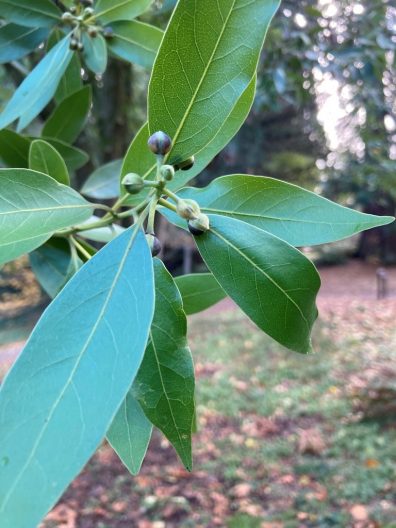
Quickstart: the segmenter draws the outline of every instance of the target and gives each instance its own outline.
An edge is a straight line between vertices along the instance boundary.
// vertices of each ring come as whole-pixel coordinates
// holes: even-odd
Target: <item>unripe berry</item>
[[[209,220],[208,216],[202,213],[200,213],[197,218],[188,222],[188,226],[190,233],[194,235],[195,236],[199,236],[209,230],[210,226]]]
[[[129,173],[123,178],[122,183],[125,188],[126,191],[130,194],[137,194],[143,190],[144,186],[144,182],[143,178],[139,175],[134,173]]]
[[[112,27],[108,26],[103,29],[103,36],[108,39],[113,38],[114,34]]]
[[[187,199],[185,200],[179,200],[176,205],[177,213],[180,217],[189,220],[194,220],[199,216],[200,212],[200,208],[197,202],[193,200]]]
[[[154,154],[163,156],[167,154],[170,150],[172,145],[172,141],[170,137],[165,133],[161,131],[157,131],[149,138],[148,143],[149,148]]]
[[[163,179],[167,181],[171,181],[173,179],[175,172],[174,167],[170,165],[163,165],[160,170],[160,174]]]
[[[152,256],[154,257],[158,255],[161,251],[162,249],[162,245],[159,239],[153,234],[148,233],[150,234],[146,234],[146,239],[150,248]]]
[[[176,164],[175,166],[175,170],[181,170],[186,171],[192,168],[195,162],[195,158],[193,155],[182,162]]]

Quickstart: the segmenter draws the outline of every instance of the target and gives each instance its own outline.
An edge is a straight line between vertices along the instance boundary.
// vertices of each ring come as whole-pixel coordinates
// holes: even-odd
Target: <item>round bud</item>
[[[70,40],[70,44],[69,46],[71,50],[76,51],[79,47],[79,43],[77,39],[73,38]]]
[[[162,249],[162,245],[159,239],[153,234],[146,234],[146,239],[150,248],[152,256],[154,257],[156,256],[160,253]]]
[[[141,192],[144,187],[144,182],[143,178],[139,175],[134,173],[129,173],[123,178],[122,183],[125,188],[126,191],[130,194],[137,194]]]
[[[167,154],[170,150],[172,145],[172,141],[170,137],[165,133],[161,131],[157,131],[149,138],[148,143],[149,148],[154,154],[163,156]]]
[[[182,162],[176,164],[175,166],[175,170],[181,170],[186,171],[190,169],[194,166],[195,161],[195,157],[193,155]]]
[[[78,48],[77,46],[78,51],[83,51],[84,47],[82,42],[78,42]]]
[[[170,165],[163,165],[160,170],[160,174],[163,179],[167,181],[171,181],[173,179],[175,172],[174,167]]]
[[[73,14],[73,15],[77,13],[77,9],[76,6],[71,6],[69,9],[71,14]]]
[[[72,21],[74,17],[73,16],[70,12],[66,12],[64,13],[63,13],[61,18],[64,23],[68,23]]]
[[[187,199],[185,200],[179,200],[176,205],[177,213],[180,217],[189,220],[194,220],[199,216],[200,212],[200,208],[197,202],[193,200]]]
[[[93,6],[93,0],[80,0],[81,4],[85,6]]]
[[[92,27],[89,27],[87,31],[89,36],[92,38],[93,38],[97,37],[98,33],[97,29],[95,27],[91,26]]]
[[[188,222],[188,226],[190,233],[194,235],[195,236],[199,236],[209,230],[210,226],[209,220],[208,216],[202,213],[200,213],[197,218]]]
[[[84,18],[88,18],[91,17],[94,13],[94,12],[93,8],[89,7],[88,7],[84,9],[83,16]]]
[[[114,34],[112,27],[108,26],[103,29],[103,36],[108,39],[113,38]]]

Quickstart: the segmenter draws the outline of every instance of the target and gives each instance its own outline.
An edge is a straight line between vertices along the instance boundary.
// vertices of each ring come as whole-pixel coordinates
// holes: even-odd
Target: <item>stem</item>
[[[158,201],[159,204],[173,211],[173,212],[177,212],[177,210],[176,206],[172,204],[168,201],[161,198]]]
[[[88,253],[84,247],[72,236],[71,235],[70,240],[77,250],[88,260],[90,260],[92,256]]]
[[[163,189],[163,194],[167,195],[170,198],[176,203],[180,201],[180,198],[175,194],[171,191],[166,188]]]
[[[147,232],[151,234],[154,234],[155,230],[154,231],[155,218],[157,203],[158,202],[157,198],[152,197],[149,208],[149,213],[147,227]]]

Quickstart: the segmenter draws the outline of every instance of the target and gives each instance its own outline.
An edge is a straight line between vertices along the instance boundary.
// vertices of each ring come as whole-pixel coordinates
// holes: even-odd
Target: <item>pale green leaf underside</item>
[[[66,185],[70,185],[70,180],[68,171],[64,160],[55,148],[48,143],[40,139],[41,140],[35,140],[30,144],[29,159],[29,168],[35,171],[43,173],[50,176],[60,183]]]
[[[118,197],[120,192],[120,175],[122,163],[122,160],[120,159],[108,163],[99,167],[91,174],[85,182],[81,190],[83,194],[91,198],[98,199],[110,199]]]
[[[139,371],[132,389],[132,393],[139,402],[148,419],[159,428],[173,445],[187,469],[191,470],[192,464],[191,442],[192,426],[195,412],[194,393],[194,369],[190,350],[188,346],[186,336],[187,330],[186,317],[183,311],[180,294],[171,276],[160,260],[154,259],[154,270],[156,290],[156,303],[153,321],[150,332],[150,339]]]
[[[44,174],[26,169],[0,169],[0,263],[4,263],[38,247],[56,231],[84,221],[92,215],[93,207],[75,191],[58,183],[50,177]]]
[[[152,432],[152,425],[143,412],[140,405],[133,396],[131,390],[127,395],[116,415],[107,434],[107,439],[123,463],[134,476],[138,474],[147,451]]]
[[[266,177],[246,175],[231,175],[218,178],[203,189],[186,188],[180,191],[180,196],[198,201],[203,211],[208,214],[217,214],[233,217],[269,232],[295,246],[306,246],[327,243],[342,239],[367,229],[388,224],[393,221],[393,217],[383,217],[365,214],[355,210],[341,206],[316,194],[289,183]],[[187,225],[167,210],[162,212],[182,227]]]
[[[186,314],[189,315],[200,312],[214,305],[226,297],[226,294],[212,274],[208,273],[195,273],[197,274],[192,274],[176,277],[175,281],[183,300],[183,308]]]
[[[99,34],[94,38],[92,38],[84,32],[82,39],[83,44],[84,48],[82,53],[84,61],[89,70],[96,74],[100,75],[104,73],[106,69],[107,65],[107,49],[106,42],[103,36]]]
[[[0,64],[2,64],[20,59],[32,51],[41,43],[45,40],[49,32],[47,28],[30,28],[10,23],[0,28]]]
[[[174,146],[169,155],[170,163],[178,162],[199,151],[209,143],[219,130],[237,101],[246,89],[255,73],[258,59],[269,24],[279,5],[279,0],[180,0],[175,10],[161,45],[153,70],[149,88],[149,101],[148,108],[150,133],[163,129],[174,141]]]
[[[2,386],[0,393],[0,458],[3,462],[0,474],[0,515],[2,528],[21,528],[37,526],[62,493],[83,467],[103,439],[137,372],[145,349],[153,311],[154,293],[151,255],[143,233],[135,229],[127,231],[108,245],[85,264],[55,299],[39,321],[28,342]]]
[[[312,327],[317,317],[315,301],[320,285],[320,278],[313,264],[299,251],[280,239],[262,230],[235,219],[210,214],[211,231],[195,238],[198,248],[208,267],[224,290],[261,329],[283,345],[298,352],[306,353],[311,350],[310,337]]]

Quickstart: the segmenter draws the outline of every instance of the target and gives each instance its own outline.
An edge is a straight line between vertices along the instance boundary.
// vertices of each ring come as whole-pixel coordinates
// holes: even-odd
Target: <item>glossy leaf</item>
[[[84,151],[80,149],[62,141],[55,139],[46,137],[42,137],[46,142],[51,144],[61,155],[63,159],[64,159],[69,171],[71,172],[80,168],[86,164],[89,159],[88,154]]]
[[[29,169],[49,175],[60,183],[66,185],[70,185],[70,180],[68,171],[64,160],[55,148],[48,143],[42,140],[35,140],[30,144],[29,159]]]
[[[5,130],[0,130],[0,158],[7,166],[24,168],[28,167],[28,161],[30,142],[28,139],[18,134],[11,130],[3,129]]]
[[[122,163],[122,160],[115,160],[104,165],[96,169],[88,178],[85,182],[81,190],[83,194],[91,198],[98,199],[112,199],[118,197],[120,192],[120,175]]]
[[[126,229],[121,226],[115,223],[108,226],[92,229],[80,232],[78,235],[92,241],[100,242],[105,243],[109,242],[115,238],[122,233]],[[82,225],[87,224],[91,224],[100,220],[100,218],[94,215],[91,218],[81,224]]]
[[[255,72],[262,45],[270,22],[280,4],[279,0],[220,0],[216,2],[212,0],[201,0],[198,9],[196,3],[189,0],[179,0],[166,32],[154,66],[149,88],[149,99],[148,110],[150,131],[163,130],[174,140],[174,147],[169,155],[170,163],[181,161],[204,148],[220,130],[238,100],[248,86]]]
[[[66,239],[53,237],[44,244],[29,255],[31,267],[37,279],[42,287],[49,296],[53,298],[57,295],[72,276],[76,273],[83,263],[77,256],[73,257],[69,243]]]
[[[114,35],[108,42],[108,46],[112,53],[120,58],[147,68],[151,68],[153,64],[164,33],[154,26],[137,21],[119,21],[112,24]]]
[[[0,28],[0,64],[4,64],[16,60],[20,59],[38,47],[48,36],[48,29],[44,28],[30,28],[10,23],[1,27]]]
[[[195,238],[198,248],[208,267],[224,290],[257,325],[261,329],[284,346],[298,352],[306,353],[311,351],[310,333],[317,316],[315,301],[320,285],[320,278],[313,264],[300,252],[282,240],[260,229],[235,219],[210,214],[211,231]]]
[[[1,16],[10,21],[20,25],[34,28],[39,27],[51,27],[58,23],[62,14],[59,8],[50,0],[0,0],[0,12]]]
[[[19,256],[36,248],[43,243],[56,231],[84,221],[91,216],[93,207],[75,191],[58,183],[47,175],[26,169],[0,169],[0,263],[8,262]]]
[[[127,395],[116,415],[107,434],[107,439],[124,464],[133,475],[138,474],[147,451],[152,432],[152,425],[143,412],[140,405],[133,396],[131,390]]]
[[[85,86],[64,99],[55,109],[46,122],[42,131],[42,135],[46,137],[51,137],[69,143],[73,143],[81,133],[85,125],[91,105],[91,95],[92,91],[90,86]]]
[[[194,396],[194,369],[190,350],[187,343],[186,334],[187,330],[186,317],[183,311],[181,296],[171,276],[161,261],[154,259],[154,271],[156,290],[156,303],[153,321],[148,345],[132,391],[149,420],[162,431],[175,448],[186,468],[191,470],[192,464],[191,443],[192,425],[195,411]]]
[[[18,131],[26,127],[41,111],[46,106],[53,96],[59,83],[60,79],[64,72],[72,57],[72,52],[69,47],[69,38],[66,37],[53,47],[25,79],[14,93],[0,116],[0,130],[19,118]]]
[[[250,110],[255,96],[256,76],[254,76],[247,88],[235,105],[227,119],[219,131],[203,149],[195,154],[195,164],[189,171],[178,171],[173,181],[168,186],[171,190],[175,191],[181,188],[188,182],[203,171],[213,158],[225,147],[238,131],[242,123],[246,118]],[[129,172],[136,172],[144,177],[144,179],[154,179],[156,172],[156,166],[154,157],[147,147],[147,141],[149,137],[149,130],[146,123],[140,130],[133,140],[129,148],[125,157],[121,173],[121,178]],[[133,197],[130,202],[133,203]]]
[[[175,281],[182,297],[184,311],[188,315],[194,314],[202,311],[216,304],[227,296],[227,295],[211,273],[196,273],[196,274],[192,274],[176,277]]]
[[[95,15],[103,24],[107,24],[111,22],[122,20],[131,20],[145,12],[154,0],[98,0],[95,4]]]
[[[137,372],[145,349],[153,311],[154,298],[153,293],[152,259],[144,234],[136,230],[128,230],[96,254],[68,283],[42,316],[23,351],[1,387],[0,396],[0,460],[4,461],[0,474],[0,507],[2,526],[9,527],[37,526],[71,481],[80,471],[103,439]]]
[[[322,244],[342,239],[367,229],[393,223],[393,217],[369,215],[339,205],[311,192],[294,185],[273,178],[245,175],[231,175],[219,178],[203,189],[186,188],[180,191],[179,196],[198,201],[203,212],[231,216],[269,232],[295,246]],[[169,215],[164,211],[165,215],[174,219],[174,215]],[[180,220],[175,221],[180,226]],[[184,221],[181,227],[185,227]]]
[[[83,33],[82,40],[84,47],[82,54],[85,63],[89,70],[96,74],[100,75],[104,73],[106,69],[107,65],[107,49],[106,42],[103,36],[99,34],[94,38],[92,38],[85,33]]]

